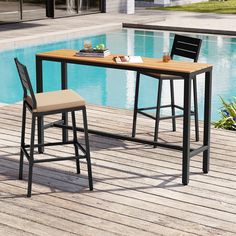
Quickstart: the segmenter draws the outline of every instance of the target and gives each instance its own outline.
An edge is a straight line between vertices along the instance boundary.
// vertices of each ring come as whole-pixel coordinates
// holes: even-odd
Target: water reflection
[[[221,106],[219,96],[229,99],[236,95],[235,93],[236,89],[236,40],[235,38],[219,36],[197,35],[190,34],[194,37],[202,38],[203,42],[199,58],[199,62],[208,63],[214,65],[213,74],[213,87],[212,110],[212,116],[213,120],[218,119],[218,111]],[[123,53],[127,54],[131,51],[135,55],[139,55],[149,57],[161,57],[164,50],[169,52],[172,45],[174,34],[167,32],[159,32],[143,31],[137,30],[133,31],[127,30],[127,33],[123,35],[124,43],[120,38],[120,44],[114,44],[117,45],[122,45],[123,50],[119,50],[119,52],[123,51]],[[140,97],[140,106],[150,106],[155,105],[158,83],[155,79],[143,76],[142,75]],[[128,108],[133,108],[133,101],[128,94],[134,94],[134,88],[135,82],[134,75],[130,76],[129,74],[123,74],[123,77],[127,76],[126,80],[130,82],[126,84],[130,86],[123,89],[122,84],[116,87],[116,94],[118,93],[117,88],[120,92],[120,97],[126,97],[126,103],[122,106]],[[203,119],[204,77],[204,75],[200,75],[197,80],[198,88],[198,95],[200,115],[200,119]],[[175,97],[177,105],[183,105],[183,81],[175,81]],[[170,92],[168,81],[164,81],[162,99],[163,104],[170,103]],[[116,35],[114,35],[106,39],[111,41],[115,40]],[[130,38],[134,38],[134,44],[129,44]],[[115,74],[112,74],[110,78],[108,74],[107,81]],[[114,105],[119,106],[118,100]],[[115,47],[113,51],[118,51]],[[111,86],[115,84],[115,80],[114,82]],[[122,76],[120,73],[120,79]]]
[[[108,69],[85,66],[69,65],[68,71],[69,87],[77,91],[90,103],[126,108],[132,109],[134,100],[135,82],[135,73],[120,70]],[[220,106],[220,101],[219,96],[228,99],[235,95],[236,87],[236,39],[228,37],[200,35],[195,37],[201,37],[203,41],[199,61],[214,65],[213,76],[213,86],[212,115],[214,121],[219,117],[217,111]],[[114,32],[86,38],[91,40],[93,45],[104,43],[113,53],[145,56],[150,57],[161,57],[164,50],[169,50],[172,45],[174,33],[165,32],[157,32],[134,30],[124,30],[122,31]],[[22,92],[13,59],[16,56],[27,65],[35,89],[35,53],[40,52],[63,48],[71,48],[78,49],[82,48],[84,39],[78,39],[64,42],[42,45],[4,52],[0,53],[0,69],[1,73],[0,84],[0,103],[13,103],[21,100]],[[155,105],[158,85],[158,81],[152,78],[143,76],[140,85],[140,106],[151,106]],[[47,61],[44,65],[44,89],[47,91],[60,89],[60,64]],[[198,76],[198,91],[200,118],[203,119],[204,76]],[[175,95],[176,101],[179,105],[183,104],[183,81],[175,81]],[[169,83],[164,83],[162,100],[165,105],[170,102]]]

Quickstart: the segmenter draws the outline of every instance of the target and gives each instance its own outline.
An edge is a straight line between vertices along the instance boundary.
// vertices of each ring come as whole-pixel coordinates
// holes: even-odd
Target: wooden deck
[[[71,161],[35,164],[33,180],[33,194],[31,199],[26,198],[27,176],[27,163],[24,172],[25,181],[18,180],[18,169],[21,117],[21,105],[14,105],[10,106],[2,106],[0,112],[0,235],[41,235],[45,236],[62,235],[102,236],[121,235],[135,236],[158,235],[236,235],[236,133],[212,129],[211,169],[208,175],[202,174],[201,167],[202,155],[194,157],[191,161],[190,185],[186,186],[181,185],[181,156],[180,152],[124,141],[105,138],[90,134],[90,140],[94,181],[94,191],[88,191],[86,165],[82,163],[82,173],[79,177],[75,172],[75,164]],[[88,109],[89,127],[116,132],[130,133],[132,112],[124,110],[89,105]],[[170,132],[170,122],[162,121],[160,138],[166,141],[181,142],[182,122],[178,122],[178,132]],[[138,119],[138,136],[152,138],[153,122],[143,117]],[[46,153],[51,156],[73,154],[73,147],[46,148]],[[46,140],[60,139],[61,132],[57,129],[47,129],[46,134]],[[80,138],[83,143],[83,137],[81,133]],[[80,114],[77,120],[81,120]]]

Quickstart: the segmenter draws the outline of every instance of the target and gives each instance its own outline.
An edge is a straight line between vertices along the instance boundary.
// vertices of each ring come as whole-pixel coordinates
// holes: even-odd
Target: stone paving
[[[109,13],[103,14],[95,14],[71,17],[64,18],[50,19],[31,21],[13,24],[0,25],[0,49],[13,48],[30,44],[34,44],[58,40],[64,40],[68,38],[84,36],[86,35],[109,31],[118,29],[122,27],[122,22],[139,23],[157,22],[165,19],[157,14],[153,14],[150,18],[150,15],[145,13],[141,12],[133,15],[121,14],[113,14]]]
[[[207,13],[185,12],[175,11],[177,12],[171,11],[158,11],[150,10],[151,16],[155,13],[165,20],[161,20],[163,21],[144,23],[147,25],[160,26],[160,28],[170,27],[169,31],[170,30],[174,30],[174,28],[178,29],[179,28],[184,28],[180,30],[186,29],[186,31],[191,31],[191,29],[196,32],[211,33],[230,35],[236,35],[236,31],[235,27],[236,23],[236,15],[232,14],[221,14]],[[138,12],[143,11],[139,10]]]
[[[215,30],[220,33],[232,35],[236,35],[235,27],[236,23],[236,15],[213,14],[205,13],[174,12],[172,11],[162,11],[146,10],[142,8],[137,8],[135,14],[131,15],[114,13],[105,13],[53,19],[47,19],[35,21],[31,21],[13,24],[0,25],[0,50],[15,48],[26,45],[33,44],[44,43],[57,40],[64,40],[68,38],[75,38],[77,37],[115,30],[122,28],[122,23],[129,23],[143,25],[150,27],[151,26],[160,27],[161,30],[168,29],[173,31],[179,27],[183,30],[188,29],[192,30],[203,29],[203,33],[206,33]]]

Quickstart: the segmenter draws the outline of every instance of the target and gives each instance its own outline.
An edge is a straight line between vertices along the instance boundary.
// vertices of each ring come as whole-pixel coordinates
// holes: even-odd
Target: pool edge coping
[[[122,27],[125,28],[145,29],[150,30],[158,30],[167,31],[186,32],[192,33],[211,34],[228,36],[236,36],[236,31],[224,30],[209,29],[195,28],[184,27],[168,26],[153,25],[130,23],[124,23],[126,22],[122,23]]]
[[[95,34],[108,33],[106,32],[114,31],[118,29],[122,29],[122,24],[120,23],[111,23],[104,26],[97,26],[85,27],[76,29],[51,32],[39,34],[28,36],[24,36],[18,37],[11,39],[6,39],[0,40],[0,52],[11,50],[13,50],[24,47],[28,47],[40,44],[45,44],[54,42],[58,42],[68,40],[94,35]]]

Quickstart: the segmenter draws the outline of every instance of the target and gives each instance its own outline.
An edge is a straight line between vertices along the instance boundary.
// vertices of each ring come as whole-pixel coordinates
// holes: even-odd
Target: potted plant
[[[236,131],[236,97],[235,97],[227,102],[221,97],[222,104],[222,108],[220,110],[220,114],[221,118],[216,122],[215,121],[214,125],[216,128],[220,128],[230,130]]]

